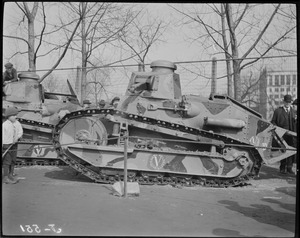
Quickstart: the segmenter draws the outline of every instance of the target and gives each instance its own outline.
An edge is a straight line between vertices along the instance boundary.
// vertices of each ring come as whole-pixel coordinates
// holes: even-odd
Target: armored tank
[[[273,125],[259,114],[230,97],[222,95],[211,95],[207,97],[192,95],[182,95],[179,75],[175,73],[176,65],[168,61],[159,60],[151,63],[152,72],[133,72],[125,94],[116,107],[100,109],[91,109],[74,111],[67,114],[56,124],[53,130],[53,144],[60,159],[79,172],[96,182],[111,183],[124,179],[124,161],[126,157],[128,181],[136,181],[142,184],[200,185],[218,187],[227,187],[245,184],[249,179],[258,175],[262,164],[269,164],[277,162],[296,153],[295,148],[288,146],[282,135],[293,133]],[[271,148],[272,140],[277,142],[278,148]]]
[[[71,92],[70,94],[52,93],[45,92],[39,76],[32,72],[25,72],[18,75],[19,81],[10,83],[3,87],[3,94],[2,107],[4,112],[7,107],[14,107],[18,108],[19,112],[17,116],[22,125],[24,130],[23,141],[19,143],[18,147],[17,162],[18,165],[43,164],[59,164],[61,161],[57,159],[57,154],[52,144],[52,131],[54,127],[64,115],[68,112],[80,109],[81,107],[73,90],[69,82],[68,83]],[[59,100],[58,96],[62,96],[70,100]]]

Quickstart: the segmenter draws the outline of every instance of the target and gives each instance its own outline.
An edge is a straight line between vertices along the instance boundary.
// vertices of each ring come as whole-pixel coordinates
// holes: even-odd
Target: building
[[[267,115],[266,119],[271,120],[274,111],[278,106],[282,105],[282,102],[284,95],[288,94],[292,95],[293,99],[297,99],[297,71],[274,71],[268,70],[267,75],[267,95],[268,99],[267,108]]]

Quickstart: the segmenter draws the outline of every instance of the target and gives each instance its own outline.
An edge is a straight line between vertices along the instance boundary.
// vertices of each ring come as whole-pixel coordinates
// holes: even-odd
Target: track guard
[[[258,146],[257,149],[265,164],[270,165],[278,162],[291,156],[292,156],[297,153],[297,149],[293,147],[288,145],[287,143],[283,138],[283,136],[287,133],[294,136],[295,133],[289,133],[289,131],[285,129],[275,126],[272,125],[257,135],[255,142],[254,139],[252,145]],[[273,150],[272,147],[272,141],[273,137],[277,141],[281,149]]]

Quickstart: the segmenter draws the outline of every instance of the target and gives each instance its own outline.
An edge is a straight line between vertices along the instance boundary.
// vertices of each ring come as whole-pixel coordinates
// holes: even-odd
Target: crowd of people
[[[87,100],[83,100],[82,106],[84,110],[85,109],[95,108],[102,109],[113,108],[117,108],[118,105],[120,101],[120,98],[118,97],[114,97],[110,103],[106,103],[106,101],[102,99],[99,101],[98,106],[92,106],[91,102],[90,101],[86,99]]]

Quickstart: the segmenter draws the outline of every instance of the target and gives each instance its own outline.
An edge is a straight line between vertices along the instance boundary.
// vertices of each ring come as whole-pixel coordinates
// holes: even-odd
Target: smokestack
[[[212,74],[211,89],[211,94],[216,94],[216,89],[217,87],[216,82],[216,78],[217,62],[216,57],[213,57],[212,62]]]

